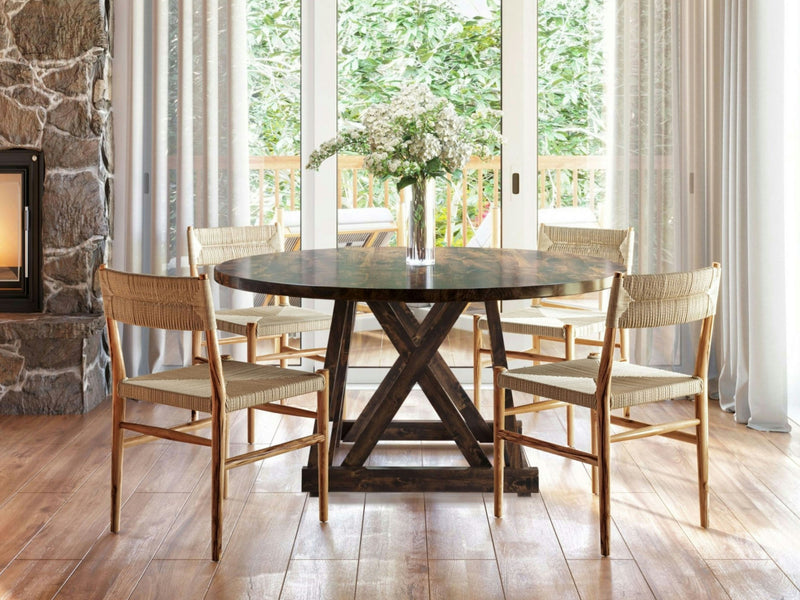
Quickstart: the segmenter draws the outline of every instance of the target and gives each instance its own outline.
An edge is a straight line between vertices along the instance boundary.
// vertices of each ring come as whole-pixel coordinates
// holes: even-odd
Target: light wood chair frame
[[[117,534],[120,530],[121,516],[123,457],[125,448],[159,439],[163,439],[208,447],[211,451],[211,532],[212,560],[218,561],[222,553],[223,501],[227,494],[227,474],[228,470],[288,452],[317,445],[319,499],[319,520],[328,521],[329,410],[328,373],[324,368],[316,372],[323,382],[316,394],[316,411],[311,411],[301,407],[271,403],[257,406],[259,410],[285,415],[309,418],[315,421],[314,433],[291,440],[234,456],[228,456],[229,425],[225,376],[215,326],[213,302],[207,276],[177,278],[130,274],[111,270],[102,265],[99,271],[110,348],[112,379],[112,438],[110,530]],[[128,421],[126,417],[126,401],[120,392],[120,386],[127,378],[121,345],[118,323],[149,328],[204,332],[208,350],[208,369],[212,393],[210,416],[167,427]],[[141,298],[129,283],[131,276],[151,290],[158,286],[160,280],[183,281],[186,294],[184,303],[180,298],[171,298],[168,306],[161,305],[155,297]],[[189,433],[210,426],[211,438]],[[124,436],[125,431],[136,432],[135,436]]]
[[[562,336],[557,337],[551,336],[531,335],[531,348],[523,350],[506,350],[506,358],[528,360],[536,364],[540,362],[554,362],[575,359],[575,345],[602,347],[604,340],[598,339],[577,337],[574,326],[565,322]],[[559,239],[561,231],[569,234],[584,233],[588,242],[598,244],[597,233],[618,233],[622,238],[621,243],[576,255],[606,258],[616,255],[620,258],[628,274],[633,260],[634,240],[634,228],[615,230],[595,228],[580,228],[552,226],[540,224],[538,240],[539,251],[551,251],[543,244],[543,240],[550,239],[543,234],[548,233]],[[473,314],[473,377],[474,403],[480,410],[480,391],[482,383],[481,370],[491,364],[491,348],[484,346],[480,322],[486,317],[481,314]],[[574,442],[574,413],[573,406],[555,401],[537,405],[537,410],[545,410],[566,407],[567,442],[570,447]],[[546,299],[533,298],[530,306],[547,306],[576,311],[576,315],[588,310],[580,306]],[[564,342],[564,356],[559,356],[541,353],[541,340]],[[619,349],[620,360],[628,360],[628,333],[623,331],[614,346]],[[597,310],[604,310],[602,294],[598,294],[598,306]],[[563,252],[557,245],[552,251]],[[503,325],[503,312],[500,315],[501,329]],[[604,316],[598,315],[598,319],[603,320]]]
[[[696,445],[700,523],[706,529],[709,523],[708,511],[709,499],[708,474],[708,368],[711,339],[719,285],[720,263],[713,263],[706,308],[702,312],[696,311],[690,316],[668,311],[681,298],[634,298],[632,303],[652,304],[644,310],[662,310],[656,326],[675,325],[702,320],[692,377],[700,379],[702,392],[693,396],[695,418],[655,424],[642,422],[612,415],[612,372],[615,341],[620,329],[651,327],[655,325],[642,324],[640,311],[628,318],[620,299],[624,292],[625,278],[647,277],[616,273],[610,295],[607,325],[597,372],[595,398],[596,408],[591,410],[591,451],[587,452],[518,433],[514,427],[515,415],[537,411],[536,402],[514,406],[505,406],[505,389],[515,390],[514,371],[499,367],[494,368],[493,402],[494,422],[494,515],[499,518],[503,516],[504,445],[506,441],[540,450],[587,464],[592,467],[592,489],[599,497],[601,555],[606,556],[610,553],[610,444],[658,435]],[[611,435],[611,424],[624,427],[627,431]],[[694,428],[694,434],[680,431],[687,428]]]
[[[223,228],[196,228],[190,225],[187,229],[190,276],[198,276],[200,267],[210,268],[222,261],[258,254],[283,251],[285,245],[283,227],[277,224],[272,225],[233,227],[227,229],[234,230],[255,232],[256,243],[242,244],[236,246],[210,242],[204,238],[210,234]],[[290,359],[306,358],[324,363],[326,347],[302,348],[290,345],[288,332],[277,335],[258,335],[258,320],[247,323],[245,336],[234,335],[217,340],[220,345],[246,343],[247,361],[252,363],[278,361],[281,367],[286,367]],[[202,336],[196,332],[192,334],[192,354],[195,360],[204,360],[202,356]],[[255,442],[255,409],[248,409],[247,441],[251,444]],[[274,344],[274,352],[258,355],[258,342],[272,340]],[[278,296],[275,303],[280,306],[290,306],[289,299],[285,296]],[[220,331],[226,331],[224,322],[216,324]],[[265,306],[272,300],[273,296],[264,297]]]

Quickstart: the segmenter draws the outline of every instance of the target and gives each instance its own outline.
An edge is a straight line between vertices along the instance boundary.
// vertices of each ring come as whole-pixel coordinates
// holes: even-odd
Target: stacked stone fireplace
[[[41,211],[42,313],[0,313],[0,414],[82,413],[91,410],[106,397],[108,360],[103,337],[104,318],[94,274],[106,256],[112,183],[110,97],[110,0],[0,0],[0,149],[21,148],[41,150],[46,166]]]

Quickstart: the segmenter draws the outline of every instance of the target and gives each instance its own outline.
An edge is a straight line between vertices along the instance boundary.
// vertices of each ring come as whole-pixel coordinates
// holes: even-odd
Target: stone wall
[[[0,314],[0,413],[50,413],[89,411],[107,396],[107,354],[102,338],[103,316],[94,274],[106,255],[113,173],[110,101],[110,0],[0,0],[0,148],[26,147],[44,151],[45,175],[42,215],[43,273],[43,315]]]

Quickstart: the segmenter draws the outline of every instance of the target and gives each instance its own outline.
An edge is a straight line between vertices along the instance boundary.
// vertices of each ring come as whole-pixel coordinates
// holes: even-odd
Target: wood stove
[[[42,312],[41,200],[44,180],[44,160],[41,152],[28,149],[10,149],[0,151],[0,312]]]

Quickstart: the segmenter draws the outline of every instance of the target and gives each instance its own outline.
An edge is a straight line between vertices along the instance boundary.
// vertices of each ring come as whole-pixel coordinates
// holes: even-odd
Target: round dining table
[[[331,457],[335,448],[343,444],[350,446],[341,463],[330,465],[331,491],[492,491],[492,466],[481,444],[492,444],[492,423],[484,419],[437,350],[469,303],[484,303],[494,366],[507,366],[499,309],[499,301],[582,294],[609,288],[615,271],[624,271],[623,265],[601,259],[518,249],[436,247],[436,263],[429,266],[407,266],[404,247],[344,247],[274,253],[231,260],[215,266],[214,279],[224,286],[258,293],[335,301],[324,364],[330,373]],[[398,352],[397,359],[355,421],[342,419],[350,344],[358,302],[365,302]],[[467,467],[414,466],[365,466],[371,452],[381,440],[454,441],[467,462]],[[505,490],[525,494],[538,491],[538,472],[516,445],[508,444]],[[416,383],[420,386],[440,419],[429,421],[399,421],[394,417]],[[316,453],[311,453],[302,477],[302,489],[316,494]],[[425,317],[419,321],[407,304],[424,303],[430,306]],[[506,406],[514,405],[510,390],[505,397]]]

